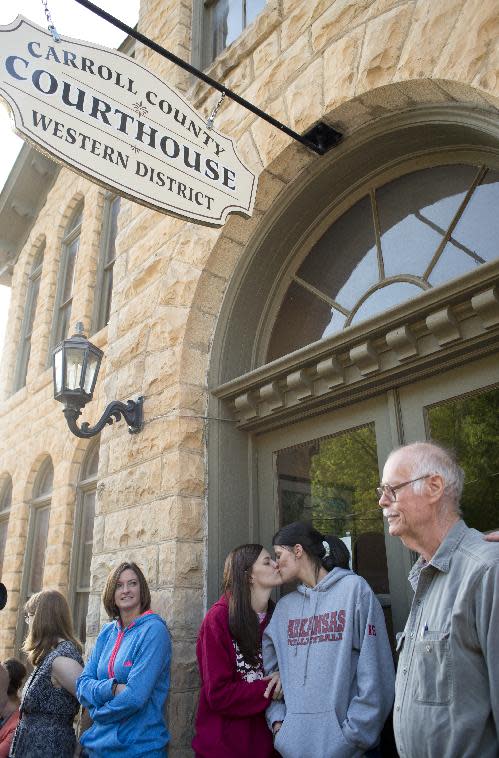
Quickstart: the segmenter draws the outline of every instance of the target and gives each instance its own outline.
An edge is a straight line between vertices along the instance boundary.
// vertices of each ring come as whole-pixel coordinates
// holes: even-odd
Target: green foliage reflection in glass
[[[499,387],[470,397],[460,398],[426,409],[429,432],[432,439],[456,451],[457,458],[465,473],[465,484],[461,504],[464,519],[468,525],[482,531],[488,531],[499,527]]]
[[[352,545],[359,535],[369,532],[383,533],[382,513],[376,508],[374,491],[379,479],[378,464],[374,424],[369,424],[343,433],[284,450],[278,453],[278,463],[281,523],[286,524],[298,519],[311,520],[316,528],[322,532],[342,537],[349,534],[352,538]]]

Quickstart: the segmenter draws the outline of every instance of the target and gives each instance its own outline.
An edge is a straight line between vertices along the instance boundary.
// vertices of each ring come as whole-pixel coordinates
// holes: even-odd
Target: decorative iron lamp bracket
[[[89,438],[99,433],[107,425],[124,418],[131,434],[138,433],[143,427],[143,396],[139,397],[135,400],[129,400],[125,403],[115,400],[108,404],[100,420],[92,427],[87,421],[78,426],[77,421],[85,405],[92,400],[94,390],[101,363],[103,352],[89,341],[83,333],[83,324],[78,321],[75,333],[69,338],[62,341],[53,351],[53,367],[54,399],[64,404],[63,412],[70,430],[76,437]]]
[[[144,398],[141,396],[135,400],[129,400],[125,403],[118,401],[113,401],[107,405],[101,418],[95,425],[91,427],[88,422],[83,422],[79,428],[76,422],[81,414],[81,409],[75,406],[67,405],[63,410],[70,431],[76,436],[82,438],[89,438],[97,434],[103,429],[106,424],[110,425],[122,418],[126,421],[130,433],[133,434],[140,432],[143,426],[143,402]]]

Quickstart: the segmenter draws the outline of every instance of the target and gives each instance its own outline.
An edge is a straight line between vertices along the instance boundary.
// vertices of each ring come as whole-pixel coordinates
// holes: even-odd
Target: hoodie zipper
[[[113,679],[114,677],[114,664],[122,642],[124,636],[126,632],[134,626],[137,620],[143,616],[148,615],[153,613],[153,611],[149,610],[142,614],[130,624],[125,628],[120,630],[118,634],[109,659],[108,666],[108,678]]]

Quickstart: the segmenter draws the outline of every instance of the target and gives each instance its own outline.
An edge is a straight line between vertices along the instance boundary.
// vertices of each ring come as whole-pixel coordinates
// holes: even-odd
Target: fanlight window
[[[484,166],[454,165],[426,169],[408,174],[378,189],[373,189],[335,222],[318,241],[294,274],[278,314],[270,340],[267,360],[272,360],[310,343],[333,334],[416,297],[424,291],[469,272],[481,265],[499,257],[499,173]]]

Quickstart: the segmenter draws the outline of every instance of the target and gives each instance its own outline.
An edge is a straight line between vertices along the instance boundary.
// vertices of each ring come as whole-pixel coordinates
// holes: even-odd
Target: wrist
[[[118,681],[115,679],[114,678],[111,691],[112,697],[115,697],[116,693],[116,690],[118,686]]]

